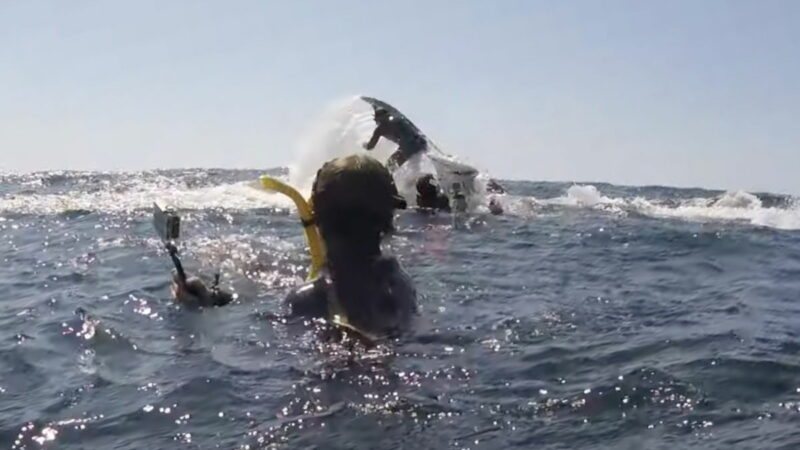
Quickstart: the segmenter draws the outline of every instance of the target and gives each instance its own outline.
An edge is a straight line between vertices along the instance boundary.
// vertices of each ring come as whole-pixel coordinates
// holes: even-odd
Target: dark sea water
[[[271,314],[285,312],[282,299],[305,275],[308,261],[298,220],[285,201],[248,186],[261,172],[190,170],[123,174],[59,172],[0,176],[0,447],[17,449],[324,448],[502,449],[513,448],[562,449],[800,449],[800,230],[800,210],[791,196],[599,184],[507,182],[506,216],[425,216],[406,210],[397,219],[397,233],[386,242],[413,278],[419,292],[422,316],[410,336],[369,349],[321,342],[304,324],[276,322]],[[189,311],[170,304],[168,273],[171,266],[152,229],[148,207],[156,199],[177,205],[184,219],[183,257],[190,272],[208,275],[221,268],[223,284],[236,290],[240,299],[225,308]]]

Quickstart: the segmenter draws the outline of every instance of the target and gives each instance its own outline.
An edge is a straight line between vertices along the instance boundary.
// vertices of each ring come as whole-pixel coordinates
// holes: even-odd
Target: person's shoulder
[[[396,257],[392,256],[385,255],[381,255],[376,261],[376,265],[380,273],[390,273],[395,271],[402,270],[400,263]]]
[[[405,297],[411,300],[416,300],[416,290],[410,277],[400,263],[398,259],[392,256],[383,256],[377,261],[379,272],[392,287],[392,291],[398,293],[401,297]]]
[[[304,284],[292,290],[288,295],[285,300],[290,309],[291,316],[316,317],[324,317],[327,313],[327,296],[325,286],[325,280],[321,277]]]

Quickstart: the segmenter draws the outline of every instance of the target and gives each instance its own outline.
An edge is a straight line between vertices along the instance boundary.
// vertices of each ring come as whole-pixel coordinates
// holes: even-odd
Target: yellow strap
[[[325,261],[325,251],[318,228],[313,222],[313,215],[312,210],[309,204],[297,190],[290,186],[274,178],[267,176],[261,176],[260,179],[262,185],[265,189],[281,193],[287,196],[295,203],[304,228],[305,235],[311,258],[311,267],[309,273],[309,279],[316,278]]]

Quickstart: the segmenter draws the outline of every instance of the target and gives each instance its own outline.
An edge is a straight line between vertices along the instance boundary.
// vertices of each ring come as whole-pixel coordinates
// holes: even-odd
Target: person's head
[[[393,229],[394,210],[405,208],[405,202],[399,195],[391,175],[383,165],[372,157],[361,154],[333,159],[324,164],[317,174],[312,190],[312,202],[315,219],[325,240],[336,238],[357,241],[364,241],[373,245],[385,233]]]
[[[426,174],[417,179],[416,186],[417,193],[418,195],[418,199],[435,199],[438,194],[438,186],[432,174]]]
[[[390,116],[389,112],[385,108],[379,107],[375,109],[374,114],[374,120],[378,123],[380,123],[388,120]]]
[[[504,211],[502,205],[494,198],[492,198],[489,203],[488,206],[490,212],[494,215],[499,215],[503,214]]]

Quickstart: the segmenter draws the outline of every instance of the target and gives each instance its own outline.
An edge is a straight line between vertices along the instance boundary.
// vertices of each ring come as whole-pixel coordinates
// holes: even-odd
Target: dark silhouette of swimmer
[[[492,193],[498,194],[502,194],[506,193],[506,189],[495,180],[493,179],[489,179],[487,183],[486,188],[487,192]]]
[[[447,195],[442,192],[435,180],[433,175],[427,174],[419,178],[416,183],[417,195],[416,200],[418,208],[424,208],[434,210],[450,211],[450,203]]]
[[[218,288],[218,278],[214,283],[211,288],[207,287],[203,281],[196,277],[188,277],[184,281],[175,269],[172,273],[172,293],[177,303],[181,304],[188,307],[206,307],[223,306],[229,304],[233,299],[233,295]]]
[[[318,277],[292,291],[286,299],[292,316],[325,319],[370,339],[396,335],[407,329],[416,313],[416,292],[410,279],[395,258],[381,254],[382,238],[393,229],[394,210],[406,207],[406,201],[400,197],[389,171],[375,159],[365,155],[354,155],[329,161],[318,171],[312,190],[311,201],[314,217],[326,249],[326,263]],[[173,291],[177,302],[189,304],[214,301],[215,295],[200,280],[191,278],[182,286],[173,281]]]
[[[504,213],[504,211],[502,205],[495,198],[491,198],[488,204],[488,208],[491,214],[496,215],[500,215]]]
[[[399,149],[390,156],[387,162],[387,166],[389,170],[393,171],[400,167],[413,156],[427,149],[427,141],[424,136],[420,135],[412,124],[406,118],[392,116],[387,109],[380,107],[376,107],[374,113],[374,119],[377,125],[369,141],[362,145],[367,150],[373,150],[381,137],[397,144]]]
[[[410,280],[396,259],[381,253],[381,239],[393,229],[394,209],[405,208],[405,201],[399,195],[390,173],[376,160],[365,155],[355,155],[329,161],[318,172],[312,191],[312,201],[314,216],[326,248],[327,261],[321,275],[292,292],[287,300],[293,316],[322,317],[355,330],[368,337],[395,335],[407,328],[416,312],[416,292]]]

